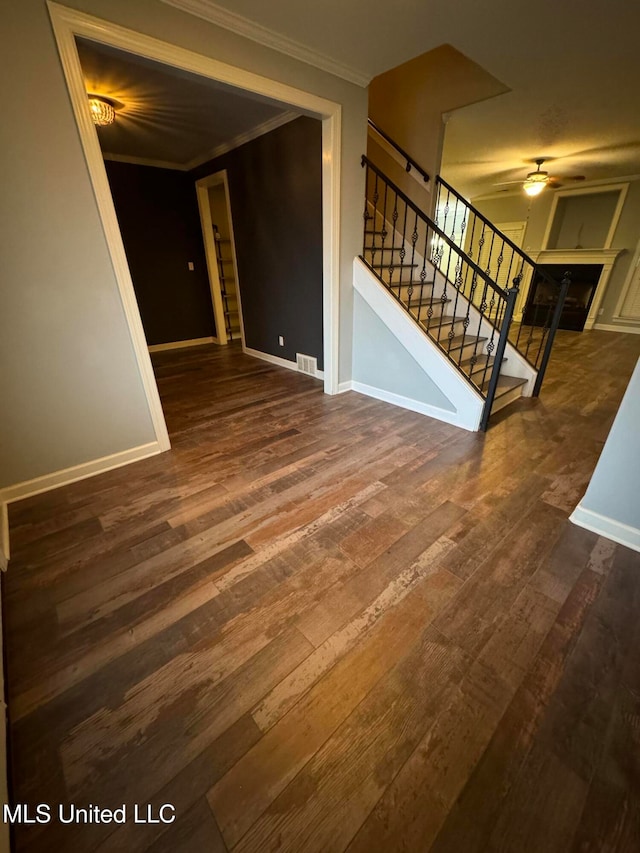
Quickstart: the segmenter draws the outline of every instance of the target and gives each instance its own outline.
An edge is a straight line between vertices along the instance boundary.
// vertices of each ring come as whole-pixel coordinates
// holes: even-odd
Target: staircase
[[[234,272],[234,267],[231,246],[231,239],[223,237],[217,225],[213,224],[213,228],[219,277],[227,338],[231,341],[240,340],[240,319],[237,290]]]
[[[531,260],[442,179],[438,178],[435,222],[365,156],[361,161],[366,170],[365,228],[361,261],[402,307],[406,313],[484,403],[479,428],[486,430],[491,415],[523,396],[538,395],[569,282],[566,277],[561,284],[549,279],[547,302],[536,307],[531,327],[513,320],[522,282],[528,285],[534,274],[540,274]]]

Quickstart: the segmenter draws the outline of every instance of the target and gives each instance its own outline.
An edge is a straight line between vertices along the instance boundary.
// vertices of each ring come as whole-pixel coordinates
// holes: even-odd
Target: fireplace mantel
[[[567,266],[585,264],[601,264],[603,268],[595,292],[584,328],[586,330],[592,329],[597,319],[600,306],[615,262],[618,257],[625,249],[547,249],[537,252],[531,252],[530,256],[535,264],[567,264]],[[529,276],[523,287],[519,302],[518,319],[521,319],[523,309],[527,301],[529,288],[531,284],[531,277]]]

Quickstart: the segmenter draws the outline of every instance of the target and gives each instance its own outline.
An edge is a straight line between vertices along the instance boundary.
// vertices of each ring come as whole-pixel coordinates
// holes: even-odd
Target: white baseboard
[[[640,551],[640,530],[585,508],[579,504],[570,517],[571,522],[588,530],[634,550]]]
[[[159,443],[155,441],[134,448],[84,463],[27,481],[0,489],[0,504],[6,504],[27,498],[105,472],[160,453],[161,449]]]
[[[634,326],[623,324],[603,324],[597,323],[592,327],[596,330],[619,332],[634,334],[640,334],[640,325]]]
[[[460,417],[458,413],[436,407],[426,403],[409,398],[378,388],[355,381],[350,382],[351,389],[362,394],[397,406],[471,431],[467,420]]]
[[[282,367],[298,372],[297,362],[286,359],[247,347],[243,347],[243,352],[247,355],[276,365]],[[318,370],[313,378],[324,379],[324,371]],[[302,375],[310,375],[305,373]]]
[[[0,569],[4,571],[7,569],[10,556],[9,537],[8,512],[8,506],[6,502],[0,503]]]
[[[193,347],[213,343],[219,343],[219,339],[211,336],[202,338],[177,341],[154,345],[150,345],[148,348],[150,353]]]
[[[352,383],[351,379],[343,382],[339,383],[337,391],[338,394],[348,392],[346,391],[352,390]]]

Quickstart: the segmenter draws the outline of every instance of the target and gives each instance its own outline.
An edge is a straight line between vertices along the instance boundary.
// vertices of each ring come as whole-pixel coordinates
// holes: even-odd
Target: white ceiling
[[[199,76],[103,45],[79,38],[78,48],[87,91],[115,98],[125,106],[118,111],[114,125],[97,128],[101,147],[106,154],[186,168],[207,160],[233,145],[291,119],[295,115],[281,105]]]
[[[593,180],[640,173],[640,49],[640,4],[634,0],[539,0],[525,5],[517,0],[333,0],[300,5],[299,0],[223,0],[218,4],[197,0],[198,13],[233,29],[223,18],[229,12],[243,17],[352,70],[351,78],[369,78],[444,43],[450,43],[507,85],[512,92],[454,113],[449,120],[443,165],[444,173],[470,197],[493,189],[497,181],[523,179],[535,157],[556,158],[547,169],[557,175],[580,173]],[[163,0],[187,8],[194,0]]]

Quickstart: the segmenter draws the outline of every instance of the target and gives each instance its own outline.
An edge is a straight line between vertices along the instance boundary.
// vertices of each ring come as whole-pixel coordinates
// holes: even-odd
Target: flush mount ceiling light
[[[107,126],[113,124],[116,114],[116,109],[118,106],[118,102],[100,95],[93,94],[89,94],[88,97],[89,106],[93,122],[98,126]]]
[[[523,188],[526,194],[530,196],[536,196],[541,193],[549,181],[549,176],[547,171],[541,171],[540,167],[544,163],[544,159],[539,159],[535,161],[537,165],[537,170],[528,174],[526,179],[523,184]]]

